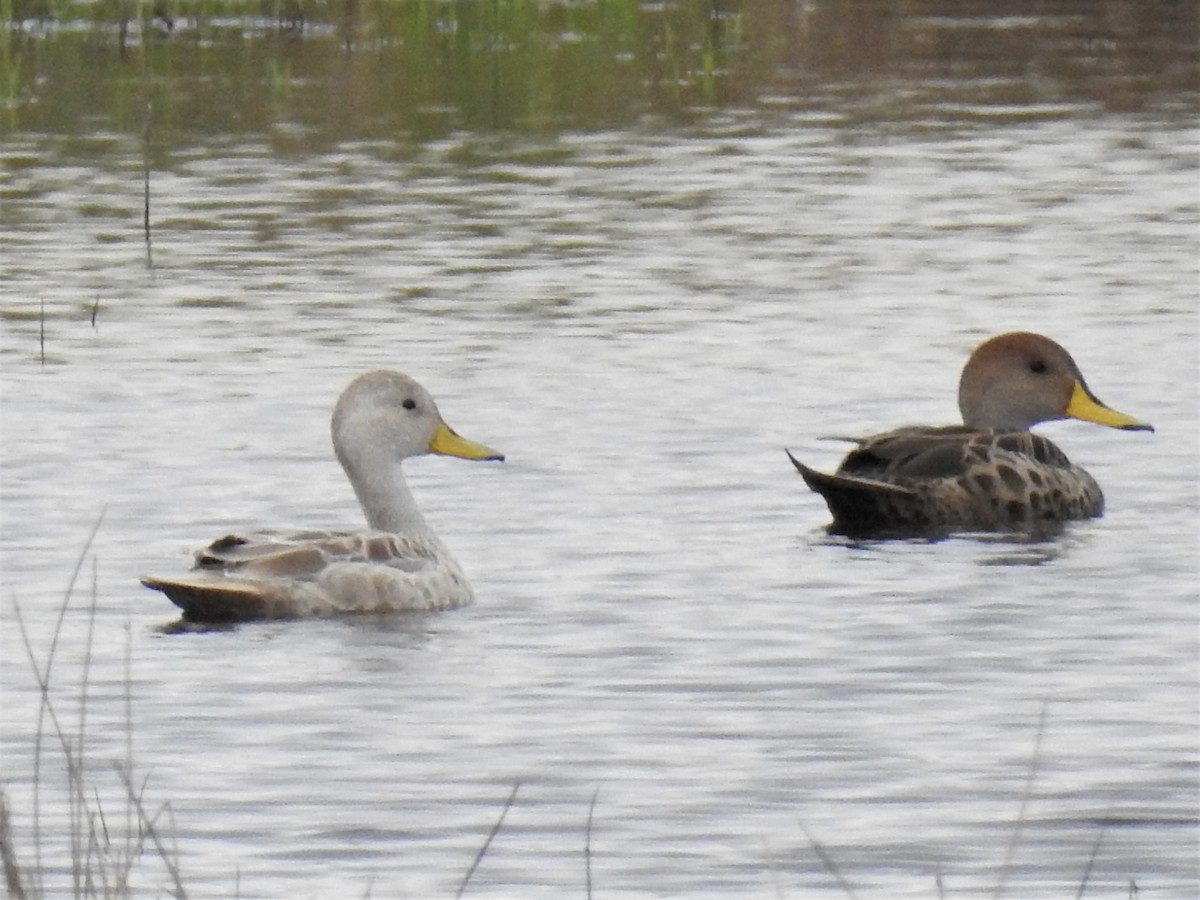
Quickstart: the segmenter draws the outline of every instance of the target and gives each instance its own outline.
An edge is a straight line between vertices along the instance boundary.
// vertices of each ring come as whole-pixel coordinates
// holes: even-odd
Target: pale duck
[[[182,611],[186,621],[219,622],[341,614],[440,610],[472,603],[473,590],[457,561],[425,522],[406,484],[400,462],[429,452],[472,460],[504,460],[502,454],[459,436],[445,424],[431,395],[411,377],[392,371],[374,371],[356,377],[339,397],[332,415],[332,438],[335,451],[365,514],[367,530],[356,532],[259,533],[224,536],[196,553],[194,570],[183,577],[143,577],[142,584],[165,593]]]

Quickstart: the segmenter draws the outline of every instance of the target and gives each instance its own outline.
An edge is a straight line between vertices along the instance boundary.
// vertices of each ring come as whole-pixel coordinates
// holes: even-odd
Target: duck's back
[[[1103,510],[1103,497],[1097,482],[1084,470],[1071,464],[1065,454],[1048,439],[1027,431],[1000,432],[982,431],[964,426],[932,427],[918,426],[903,428],[859,441],[833,475],[821,474],[795,461],[809,486],[823,496],[834,516],[833,532],[855,535],[935,534],[958,530],[1044,531],[1065,521],[1099,515]]]
[[[225,536],[197,553],[195,569],[180,578],[143,578],[144,585],[161,591],[183,610],[185,619],[200,622],[224,622],[352,613],[376,613],[448,609],[472,603],[473,593],[462,569],[433,534],[401,535],[379,532],[302,532]]]

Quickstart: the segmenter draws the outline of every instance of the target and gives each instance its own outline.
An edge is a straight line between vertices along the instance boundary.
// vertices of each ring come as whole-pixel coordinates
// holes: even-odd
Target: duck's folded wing
[[[978,433],[958,426],[943,427],[912,427],[904,428],[860,440],[858,447],[850,452],[839,466],[837,475],[886,481],[938,479],[953,478],[962,475],[970,464],[970,454],[968,450]]]
[[[811,489],[822,495],[834,516],[833,531],[851,535],[933,534],[958,529],[1001,530],[1040,528],[1071,519],[1101,514],[1104,497],[1089,474],[1071,464],[1064,453],[1048,439],[1026,432],[997,432],[954,427],[902,429],[862,440],[833,475],[817,472],[792,459]]]
[[[245,576],[302,578],[314,577],[333,563],[373,563],[410,572],[419,572],[434,561],[427,542],[383,532],[367,532],[355,533],[306,531],[291,533],[264,533],[245,536],[231,535],[221,538],[196,554],[196,569],[218,571]]]
[[[164,592],[192,621],[225,622],[294,617],[380,607],[379,594],[394,589],[394,579],[411,577],[413,582],[438,570],[437,547],[427,541],[381,532],[349,533],[301,532],[224,536],[196,554],[196,567],[187,575],[166,578],[144,577],[143,585]],[[362,606],[355,602],[355,594],[362,597]]]

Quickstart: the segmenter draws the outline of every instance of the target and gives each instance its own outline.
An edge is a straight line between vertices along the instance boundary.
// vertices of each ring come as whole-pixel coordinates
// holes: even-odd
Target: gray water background
[[[1195,115],[1170,90],[1133,110],[1076,96],[1045,103],[970,102],[980,80],[968,67],[935,103],[907,104],[929,81],[889,79],[811,98],[762,97],[672,122],[652,117],[552,134],[462,129],[403,146],[376,135],[304,151],[253,134],[186,143],[153,173],[154,269],[140,240],[142,146],[139,134],[64,135],[16,128],[5,135],[0,338],[3,780],[27,860],[38,693],[12,614],[15,601],[43,659],[90,528],[104,514],[60,630],[52,692],[73,723],[91,627],[86,732],[97,801],[116,819],[122,796],[111,762],[132,755],[155,806],[165,801],[189,897],[451,897],[517,783],[517,795],[466,897],[585,897],[587,841],[595,897],[845,897],[829,862],[860,897],[1076,896],[1196,897],[1198,873],[1197,184]],[[170,603],[136,584],[139,574],[183,571],[194,547],[229,530],[266,525],[357,525],[360,513],[328,447],[328,415],[337,393],[356,372],[397,367],[426,383],[453,427],[508,454],[503,466],[421,458],[406,467],[424,513],[467,568],[479,597],[474,607],[438,616],[288,623],[175,634]],[[1045,332],[1068,346],[1102,399],[1157,426],[1152,435],[1060,422],[1042,428],[1105,486],[1109,512],[1050,541],[849,542],[823,533],[828,514],[782,453],[832,468],[844,447],[823,437],[954,418],[957,373],[974,343],[1016,328]],[[65,886],[61,765],[51,749],[41,775],[47,885]],[[159,896],[168,878],[151,853],[135,871],[142,891]]]

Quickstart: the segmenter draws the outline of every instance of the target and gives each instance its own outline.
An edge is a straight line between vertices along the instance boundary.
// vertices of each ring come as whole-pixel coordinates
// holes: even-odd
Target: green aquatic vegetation
[[[549,3],[538,0],[408,0],[360,3],[207,1],[112,4],[3,0],[8,10],[0,90],[13,125],[66,132],[94,130],[99,116],[127,133],[137,131],[148,102],[165,134],[257,132],[282,124],[306,126],[331,137],[414,134],[418,139],[464,128],[539,131],[564,127],[607,127],[651,114],[678,118],[718,102],[733,73],[762,65],[761,53],[748,52],[742,11],[717,12],[704,3],[649,5],[628,0],[593,3]]]
[[[10,29],[6,29],[0,37],[0,117],[10,126],[14,123],[21,82],[21,54],[17,48],[15,38]],[[0,0],[0,21],[13,22],[13,0]]]
[[[849,4],[799,4],[791,0],[647,3],[637,0],[119,0],[0,0],[4,16],[0,65],[0,108],[8,128],[69,135],[100,131],[137,132],[151,104],[170,148],[212,138],[302,133],[314,151],[348,140],[424,141],[470,130],[542,135],[568,130],[670,127],[702,121],[715,110],[746,104],[805,110],[829,96],[846,122],[937,114],[959,119],[965,108],[1001,116],[1101,102],[1129,110],[1164,102],[1194,108],[1194,46],[1200,23],[1195,4],[1116,3],[1131,27],[1114,33],[1108,7],[1072,0],[1073,15],[1030,16],[1013,23],[1000,0],[960,14],[929,16],[879,0]],[[1114,69],[1128,74],[1114,91]],[[997,17],[980,15],[990,4]]]

